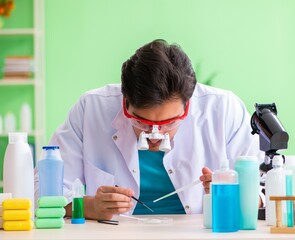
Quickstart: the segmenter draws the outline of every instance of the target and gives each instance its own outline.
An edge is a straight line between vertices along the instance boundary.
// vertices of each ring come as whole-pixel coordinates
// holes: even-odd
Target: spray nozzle
[[[77,178],[73,183],[72,185],[73,197],[74,198],[81,198],[85,195],[84,186],[80,180],[80,179]]]

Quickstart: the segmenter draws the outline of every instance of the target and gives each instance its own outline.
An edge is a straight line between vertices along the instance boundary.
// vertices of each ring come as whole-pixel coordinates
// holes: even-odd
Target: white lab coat
[[[122,97],[120,85],[108,85],[102,88],[90,91],[83,95],[70,111],[65,123],[55,132],[49,144],[60,146],[61,154],[65,164],[64,171],[64,194],[70,203],[72,199],[71,184],[77,177],[86,185],[86,195],[95,195],[97,188],[103,185],[114,186],[115,184],[133,189],[135,193],[135,197],[139,197],[140,178],[137,144],[137,138],[130,123],[122,111]],[[163,161],[168,174],[175,189],[179,188],[198,179],[201,174],[202,167],[206,166],[213,170],[219,169],[221,159],[229,159],[231,168],[233,168],[236,157],[240,155],[260,155],[258,137],[251,135],[250,118],[243,103],[231,92],[203,85],[198,83],[191,100],[188,116],[184,119],[171,143],[173,149],[165,154]],[[200,184],[178,194],[187,214],[202,213],[202,204],[203,186]],[[36,173],[36,184],[38,182]]]

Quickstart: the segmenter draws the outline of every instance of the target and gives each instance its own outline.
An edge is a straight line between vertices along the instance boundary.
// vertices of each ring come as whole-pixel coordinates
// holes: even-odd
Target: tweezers
[[[98,223],[108,224],[113,225],[119,225],[119,221],[113,220],[97,220]]]
[[[145,203],[133,196],[131,198],[133,199],[144,206],[144,207],[148,209],[152,212],[154,212],[151,208],[146,205]],[[115,187],[120,187],[117,185],[115,185]]]

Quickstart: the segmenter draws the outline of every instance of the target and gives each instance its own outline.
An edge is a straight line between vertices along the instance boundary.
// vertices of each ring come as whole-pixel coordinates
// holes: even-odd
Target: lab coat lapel
[[[131,174],[139,187],[139,165],[138,156],[137,143],[137,139],[131,124],[129,122],[123,114],[123,111],[121,110],[116,117],[112,123],[113,127],[118,130],[117,131],[113,136],[113,140],[115,144],[121,153],[127,166],[131,173]]]

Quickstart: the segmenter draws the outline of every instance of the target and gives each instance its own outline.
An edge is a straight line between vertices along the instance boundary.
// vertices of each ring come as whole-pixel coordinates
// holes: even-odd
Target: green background
[[[162,38],[171,43],[177,42],[190,57],[193,64],[197,70],[198,81],[202,82],[212,75],[217,74],[213,81],[214,86],[231,90],[239,96],[245,103],[250,113],[254,113],[254,103],[276,103],[279,118],[290,135],[289,149],[283,153],[290,154],[295,154],[295,126],[294,122],[295,78],[295,1],[290,0],[136,0],[46,0],[45,4],[46,62],[46,97],[47,135],[48,139],[59,124],[63,122],[69,109],[84,91],[102,86],[108,83],[120,83],[120,71],[122,63],[132,55],[137,48],[150,41],[157,38]]]
[[[278,110],[278,116],[290,136],[289,149],[282,153],[295,155],[295,130],[293,106],[295,98],[295,1],[290,0],[107,0],[44,0],[45,22],[45,50],[46,82],[45,86],[46,102],[46,143],[50,138],[53,132],[65,119],[70,108],[78,99],[81,94],[90,89],[100,87],[108,83],[120,83],[121,64],[127,59],[142,45],[155,39],[162,38],[171,43],[178,43],[189,56],[196,70],[198,81],[205,82],[210,76],[215,75],[212,85],[233,91],[244,101],[250,113],[254,113],[254,103],[276,103]],[[11,17],[5,21],[5,28],[22,27],[32,27],[32,0],[16,0],[16,7]],[[11,50],[18,47],[22,52],[32,52],[31,39],[27,37],[19,38],[20,43],[11,42],[7,43],[7,38],[0,43],[0,68],[7,44]],[[6,100],[1,89],[0,94],[0,115],[2,106],[1,102]],[[15,92],[15,100],[22,97]],[[15,109],[19,109],[19,103],[15,103]],[[31,104],[33,99],[27,99]]]

